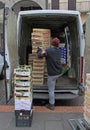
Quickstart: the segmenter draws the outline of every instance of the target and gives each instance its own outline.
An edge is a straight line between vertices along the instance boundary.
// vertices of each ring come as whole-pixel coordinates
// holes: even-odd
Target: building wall
[[[32,2],[36,3],[38,5],[43,9],[48,9],[46,8],[51,9],[51,2],[52,0],[0,0],[4,3],[5,3],[6,6],[10,8],[16,4],[17,3],[21,1],[25,1],[24,4],[25,7],[25,3],[28,1],[29,1],[32,6]],[[90,10],[90,0],[82,0],[84,1],[80,0],[76,0],[76,10],[80,11],[81,12],[81,16],[83,16],[85,17],[82,17],[83,22],[83,24],[86,18],[84,15],[87,15],[85,13],[89,12]],[[68,0],[59,0],[59,9],[62,10],[68,10]]]
[[[2,2],[6,4],[6,6],[9,6],[10,8],[15,4],[21,1],[25,1],[25,3],[28,1],[38,3],[36,4],[40,5],[44,10],[46,6],[46,0],[1,0]]]
[[[4,4],[5,2],[5,6],[8,7],[7,10],[7,15],[8,13],[8,8],[10,13],[10,10],[11,12],[13,7],[14,11],[13,9],[14,13],[18,13],[20,10],[20,6],[26,6],[24,7],[31,6],[37,6],[42,8],[43,9],[50,9],[52,8],[51,5],[52,0],[1,0]],[[81,12],[82,24],[85,24],[86,20],[86,16],[88,11],[90,11],[90,0],[82,0],[84,1],[80,0],[76,0],[76,10],[79,10]],[[62,10],[67,10],[68,8],[68,0],[59,0],[59,9]],[[3,16],[2,18],[3,14],[2,15],[3,11],[1,10],[0,10],[0,23],[4,22],[3,21]],[[0,28],[0,35],[3,31],[2,28]]]

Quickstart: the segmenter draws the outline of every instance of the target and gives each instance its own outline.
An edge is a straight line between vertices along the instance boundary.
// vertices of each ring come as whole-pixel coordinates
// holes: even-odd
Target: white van
[[[0,79],[3,79],[1,77],[3,77],[3,73],[4,61],[4,57],[0,54]]]
[[[4,77],[4,56],[2,48],[0,46],[0,79],[1,81]]]
[[[32,46],[31,35],[32,31],[34,28],[43,29],[49,29],[51,32],[51,38],[56,36],[61,39],[62,46],[64,45],[65,50],[66,48],[65,54],[66,52],[65,60],[66,60],[64,64],[68,66],[69,68],[69,70],[60,77],[57,81],[55,91],[56,99],[71,99],[75,98],[81,94],[83,94],[84,82],[84,55],[85,43],[82,25],[82,24],[79,11],[56,10],[32,10],[30,11],[21,11],[18,16],[17,25],[17,36],[18,56],[18,63],[19,65],[23,65],[27,64],[28,60],[27,55],[27,45],[28,45]],[[48,98],[47,79],[46,79],[43,85],[33,85],[33,95],[35,99],[46,99]],[[30,53],[32,53],[32,49],[31,48]]]

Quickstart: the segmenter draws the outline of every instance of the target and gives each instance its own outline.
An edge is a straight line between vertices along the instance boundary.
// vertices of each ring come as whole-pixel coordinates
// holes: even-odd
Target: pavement
[[[15,116],[13,112],[10,112],[6,113],[0,113],[0,130],[19,130],[17,129],[22,130],[72,130],[71,125],[70,127],[68,120],[74,118],[74,119],[78,118],[82,118],[82,114],[80,113],[66,113],[68,114],[64,113],[50,113],[34,112],[33,114],[32,123],[30,127],[16,127],[16,125]]]
[[[83,107],[81,106],[72,107],[68,106],[70,107],[66,107],[62,106],[64,107],[57,106],[54,111],[49,110],[43,106],[33,106],[33,114],[31,126],[27,127],[26,126],[22,127],[24,126],[19,127],[21,126],[16,126],[16,119],[14,110],[14,106],[5,105],[1,105],[0,108],[0,130],[73,130],[69,123],[69,119],[79,119],[83,118]]]
[[[68,104],[65,105],[67,106],[56,106],[54,111],[48,110],[50,109],[45,108],[45,106],[33,106],[33,114],[31,126],[27,127],[23,126],[25,127],[17,127],[16,124],[16,119],[14,109],[14,101],[12,97],[11,99],[6,105],[5,92],[5,87],[3,79],[0,83],[0,130],[73,130],[70,125],[69,123],[69,119],[82,119],[83,117],[83,105],[81,103],[81,99],[79,105],[80,106],[68,106]],[[74,101],[73,104],[75,103]]]

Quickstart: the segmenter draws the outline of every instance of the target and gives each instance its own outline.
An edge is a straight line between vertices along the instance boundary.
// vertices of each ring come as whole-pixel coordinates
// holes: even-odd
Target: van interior
[[[26,15],[22,15],[21,26],[18,45],[19,51],[19,64],[22,65],[28,64],[28,55],[31,54],[32,54],[32,46],[31,35],[33,28],[35,28],[50,29],[51,33],[51,38],[54,37],[58,37],[60,40],[60,44],[66,48],[66,58],[65,56],[66,63],[62,65],[64,66],[68,66],[69,69],[61,76],[58,79],[56,85],[56,91],[60,89],[60,90],[65,89],[73,89],[71,90],[77,89],[79,82],[80,72],[79,68],[80,70],[80,46],[79,42],[80,44],[78,33],[79,35],[78,24],[78,19],[77,15],[68,15],[52,14],[47,14],[41,15],[42,14],[38,15],[30,15],[32,16]],[[47,78],[44,79],[44,84],[42,85],[38,85],[38,84],[34,86],[34,89],[39,89],[46,90],[47,88]]]

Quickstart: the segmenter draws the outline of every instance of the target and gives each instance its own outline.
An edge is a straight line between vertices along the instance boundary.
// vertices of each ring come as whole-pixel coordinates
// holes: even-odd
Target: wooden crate
[[[32,53],[38,52],[37,51],[38,46],[39,47],[44,50],[46,49],[46,47],[50,46],[50,41],[51,33],[50,29],[46,29],[34,28],[32,34],[31,33],[32,47]]]
[[[28,87],[32,86],[31,81],[32,80],[28,81],[29,80],[25,81],[22,81],[14,80],[14,85],[17,86]]]
[[[33,85],[37,85],[35,84],[40,85],[38,84],[43,85],[44,81],[44,80],[43,76],[37,77],[38,76],[34,77],[33,76],[32,83]]]
[[[34,66],[33,65],[33,58],[34,60],[37,56],[36,57],[36,53],[32,53],[34,54],[28,54],[28,65]]]
[[[45,63],[45,58],[41,59],[36,58],[36,59],[33,60],[33,66],[32,79],[32,84],[34,85],[38,84],[36,85],[40,84],[41,85],[42,84],[43,86],[44,80],[44,69],[45,65],[44,67]]]
[[[14,91],[14,98],[17,98],[15,97],[20,98],[18,97],[25,98],[23,97],[28,98],[32,95],[31,94],[30,88],[15,88]]]
[[[33,85],[43,85],[44,84],[44,79],[46,83],[46,79],[47,79],[47,65],[46,65],[46,61],[45,58],[42,59],[39,59],[37,57],[36,54],[29,54],[29,61],[28,61],[29,64],[32,64],[32,82],[33,82]],[[43,80],[41,81],[38,79],[39,77]],[[37,81],[36,81],[36,78],[37,78]],[[30,62],[32,62],[30,63]],[[31,61],[30,61],[31,60]],[[40,76],[39,76],[40,75]]]
[[[25,69],[23,66],[15,69],[14,70],[14,81],[19,80],[30,80],[32,77],[31,78],[32,74],[32,68],[30,67],[25,66]]]

